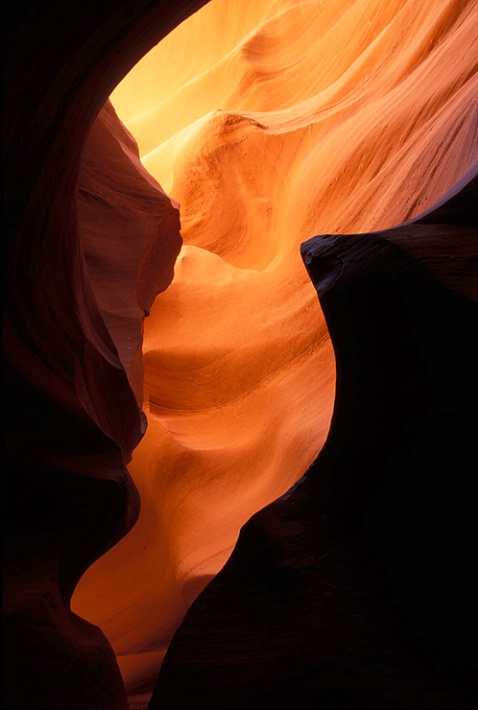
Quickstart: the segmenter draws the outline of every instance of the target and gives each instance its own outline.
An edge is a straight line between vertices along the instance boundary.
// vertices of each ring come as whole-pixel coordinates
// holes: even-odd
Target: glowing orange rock
[[[213,0],[154,49],[112,94],[112,103],[138,141],[144,165],[180,206],[184,246],[176,264],[173,285],[155,301],[144,327],[144,406],[149,426],[129,468],[142,496],[142,514],[132,533],[88,571],[77,591],[74,608],[101,626],[112,643],[131,693],[147,690],[172,637],[192,600],[227,560],[242,525],[257,510],[282,494],[301,476],[319,453],[328,432],[334,397],[334,358],[323,316],[300,256],[299,245],[317,233],[365,232],[396,225],[424,210],[463,175],[477,154],[476,111],[472,99],[478,88],[475,66],[478,11],[475,3],[415,2],[269,2]],[[185,47],[202,47],[192,62],[186,62]]]

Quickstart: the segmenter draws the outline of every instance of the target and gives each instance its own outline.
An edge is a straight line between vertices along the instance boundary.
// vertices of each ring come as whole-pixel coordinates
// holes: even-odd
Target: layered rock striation
[[[470,407],[478,393],[477,219],[478,171],[476,167],[462,180],[461,189],[423,216],[393,229],[366,234],[317,236],[301,245],[307,271],[317,290],[334,347],[337,372],[336,396],[331,428],[322,452],[303,478],[287,494],[255,515],[243,528],[231,558],[189,610],[168,651],[149,708],[187,707],[199,696],[208,708],[291,708],[328,707],[472,709],[475,699],[476,655],[475,651],[477,583],[472,564],[478,550],[474,509],[477,487],[473,469],[477,417]]]
[[[161,669],[150,707],[189,707],[200,702],[211,708],[308,708],[309,698],[332,707],[468,707],[473,664],[476,532],[473,520],[476,375],[476,44],[478,17],[476,3],[444,0],[380,2],[211,2],[156,48],[114,92],[119,82],[151,47],[204,3],[199,1],[20,2],[10,7],[4,94],[5,248],[4,350],[5,354],[4,565],[5,705],[10,708],[119,710],[146,706]]]
[[[144,325],[144,409],[150,423],[129,467],[143,499],[141,516],[130,535],[86,573],[73,599],[76,611],[98,623],[112,642],[131,695],[147,694],[166,650],[189,605],[228,559],[240,529],[255,512],[286,492],[312,464],[326,440],[334,406],[335,364],[327,323],[300,255],[300,245],[315,234],[367,233],[401,224],[427,209],[460,181],[476,159],[476,42],[478,19],[474,3],[419,2],[229,2],[214,0],[165,39],[133,69],[110,96],[116,111],[137,139],[142,161],[180,206],[183,243],[171,286],[157,298]],[[202,48],[193,62],[185,61],[184,46]],[[114,611],[101,590],[118,589]],[[136,590],[119,582],[126,576],[136,579]],[[417,230],[410,238],[419,252],[422,241]],[[165,79],[164,66],[176,67]],[[441,233],[445,243],[454,236]]]
[[[174,265],[181,246],[179,208],[165,195],[160,186],[141,164],[136,142],[117,117],[109,100],[102,109],[89,134],[83,151],[78,191],[78,210],[80,239],[91,284],[104,321],[113,340],[123,367],[128,374],[140,406],[143,402],[142,348],[143,318],[147,316],[157,294],[166,289],[172,280]]]
[[[143,431],[142,416],[111,335],[99,310],[80,244],[77,216],[77,188],[82,150],[94,120],[117,82],[157,40],[201,2],[177,3],[173,9],[164,3],[86,2],[35,4],[20,2],[9,7],[4,84],[4,287],[4,365],[5,453],[3,469],[4,571],[4,698],[7,708],[102,708],[116,710],[128,707],[124,686],[112,649],[102,632],[70,611],[70,598],[83,571],[131,528],[139,512],[139,497],[126,467]]]

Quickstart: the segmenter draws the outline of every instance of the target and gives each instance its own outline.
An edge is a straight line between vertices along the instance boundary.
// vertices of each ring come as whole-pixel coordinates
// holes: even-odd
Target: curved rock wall
[[[125,119],[155,180],[139,164],[134,141],[105,102],[122,77],[160,38],[204,2],[54,2],[40,6],[21,0],[10,7],[4,94],[5,238],[5,400],[7,409],[4,505],[5,696],[10,708],[122,710],[129,703],[112,648],[117,652],[129,692],[145,707],[166,649],[189,605],[229,557],[241,524],[298,480],[320,450],[333,415],[326,446],[301,484],[245,523],[230,561],[192,606],[167,655],[150,707],[190,707],[200,698],[210,707],[307,707],[308,698],[336,707],[467,707],[466,684],[473,677],[472,638],[475,590],[470,561],[476,554],[473,477],[469,475],[477,419],[468,403],[476,399],[476,97],[476,2],[286,2],[211,4],[180,29],[182,40],[133,84],[141,109]],[[181,204],[183,247],[172,286],[152,305],[153,296],[168,285],[179,244],[177,211],[156,180]],[[141,318],[151,310],[145,334],[145,398],[150,427],[145,438],[142,414]],[[183,62],[202,26],[207,36],[191,70]],[[328,231],[303,247],[307,268],[319,292],[320,309],[300,256],[300,243]],[[70,611],[70,598],[86,569],[73,607],[107,634]],[[390,230],[441,198],[440,204],[422,217]],[[149,129],[154,122],[162,128],[159,140]]]
[[[459,193],[425,216],[397,228],[368,234],[317,236],[301,245],[305,264],[317,290],[332,340],[337,364],[336,400],[330,432],[321,454],[294,489],[258,513],[243,528],[231,558],[189,610],[166,655],[149,709],[187,707],[199,697],[208,708],[384,708],[471,710],[476,696],[476,601],[478,589],[473,563],[478,549],[475,509],[477,486],[472,470],[476,452],[476,413],[469,408],[478,395],[478,281],[478,222],[475,209],[478,193],[478,169],[473,168]]]
[[[181,246],[179,211],[140,162],[136,143],[117,117],[109,100],[99,114],[89,134],[83,151],[78,190],[79,233],[91,284],[104,321],[117,349],[120,360],[133,385],[140,407],[143,403],[141,347],[144,315],[148,313],[156,295],[172,282],[174,264]]]
[[[125,466],[143,433],[140,411],[112,338],[98,308],[79,243],[77,217],[77,184],[82,149],[90,128],[112,89],[129,69],[168,30],[202,3],[124,2],[85,2],[32,4],[20,1],[9,6],[4,85],[4,273],[4,389],[6,442],[4,464],[4,573],[5,703],[13,709],[127,708],[125,691],[111,646],[99,629],[77,617],[69,608],[70,598],[83,571],[130,529],[138,515],[140,499]],[[148,301],[140,294],[143,308]]]
[[[180,205],[183,245],[171,286],[154,302],[144,332],[144,407],[150,425],[129,466],[144,503],[139,521],[130,535],[86,573],[74,598],[75,609],[101,626],[112,642],[129,690],[140,694],[149,688],[165,651],[188,606],[229,557],[241,526],[259,509],[289,490],[316,458],[327,435],[334,403],[335,359],[322,310],[300,256],[300,243],[319,233],[367,232],[399,224],[429,207],[461,178],[476,158],[476,39],[478,17],[473,3],[441,2],[267,2],[214,0],[154,48],[113,91],[111,101],[137,139],[143,162]],[[114,613],[101,589],[119,589]],[[191,63],[184,57],[184,47],[202,47]],[[424,247],[417,231],[410,239],[417,251]],[[136,589],[119,582],[126,576],[136,579]],[[164,66],[174,66],[176,71],[164,80]],[[438,238],[429,249],[442,249]]]

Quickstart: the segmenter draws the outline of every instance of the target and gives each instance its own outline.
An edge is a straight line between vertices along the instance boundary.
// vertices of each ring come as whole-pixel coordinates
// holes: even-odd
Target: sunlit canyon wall
[[[94,11],[88,2],[40,21],[33,13],[12,34],[11,134],[7,132],[12,163],[7,368],[12,406],[7,517],[7,675],[12,707],[128,707],[116,655],[132,708],[146,706],[173,635],[150,706],[228,708],[321,706],[363,707],[465,707],[472,668],[473,556],[476,547],[471,466],[476,412],[468,406],[476,395],[476,217],[478,9],[475,2],[212,2],[147,55],[116,89],[89,129],[109,94],[139,57],[194,6],[122,3]],[[31,62],[45,38],[57,42],[55,61]]]

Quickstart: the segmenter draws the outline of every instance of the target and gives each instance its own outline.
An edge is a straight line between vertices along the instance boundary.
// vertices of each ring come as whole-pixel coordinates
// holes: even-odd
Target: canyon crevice
[[[6,45],[4,148],[5,185],[4,298],[5,465],[4,472],[4,707],[21,710],[179,708],[350,708],[470,708],[476,669],[476,488],[475,477],[478,381],[477,65],[478,8],[474,2],[396,0],[386,5],[374,0],[232,2],[57,2],[37,6],[21,1],[13,6]],[[203,47],[194,64],[185,60],[195,46]]]

